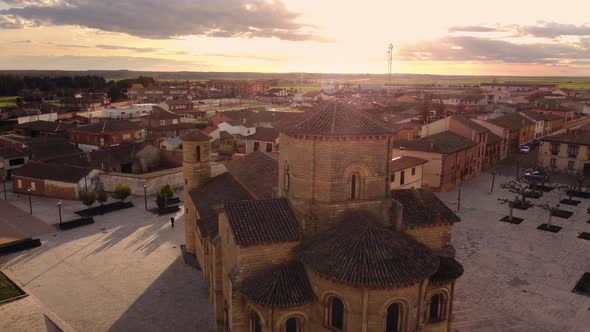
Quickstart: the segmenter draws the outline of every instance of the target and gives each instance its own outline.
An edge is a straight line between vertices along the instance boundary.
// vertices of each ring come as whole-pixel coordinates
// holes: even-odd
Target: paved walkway
[[[26,287],[42,302],[78,331],[213,331],[213,316],[208,297],[208,292],[197,271],[184,264],[180,256],[180,244],[184,243],[184,218],[180,213],[176,215],[176,227],[172,229],[168,221],[171,215],[158,217],[144,210],[142,197],[131,198],[136,207],[95,217],[97,223],[66,231],[56,231],[40,236],[43,246],[0,258],[0,263],[18,282]],[[33,211],[35,215],[49,223],[58,223],[56,200],[33,196]],[[62,206],[63,220],[74,217],[73,211],[82,208],[81,202],[63,201]],[[16,206],[28,208],[28,202],[25,198],[11,200]]]
[[[492,176],[483,174],[462,186],[461,221],[454,226],[452,241],[457,251],[457,259],[465,266],[465,275],[457,282],[457,295],[454,326],[455,331],[479,331],[483,332],[510,331],[528,332],[560,331],[577,332],[587,331],[590,324],[590,298],[570,292],[584,272],[590,272],[590,241],[578,239],[578,234],[583,231],[590,232],[590,224],[586,223],[590,217],[586,212],[590,200],[586,199],[577,207],[561,205],[563,209],[576,212],[570,219],[553,218],[553,224],[564,227],[559,233],[554,234],[535,229],[542,223],[547,222],[548,214],[539,208],[532,208],[525,211],[515,210],[514,215],[525,219],[521,225],[514,225],[498,221],[509,213],[506,205],[500,205],[497,199],[515,197],[499,187],[500,183],[507,182],[510,178],[497,176],[495,193],[489,194]],[[452,209],[457,210],[457,190],[436,194]],[[564,197],[557,189],[536,200],[553,203]]]
[[[39,235],[52,232],[54,229],[39,219],[18,208],[4,200],[0,200],[0,245],[29,237],[36,237]]]

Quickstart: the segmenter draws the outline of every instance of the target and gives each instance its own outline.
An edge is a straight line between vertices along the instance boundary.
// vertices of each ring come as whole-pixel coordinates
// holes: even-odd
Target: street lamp
[[[145,184],[143,185],[144,191],[144,198],[145,210],[148,210],[147,205],[147,184]]]
[[[2,176],[3,187],[4,199],[5,200],[7,200],[6,183],[6,176]]]
[[[60,199],[58,202],[58,207],[59,219],[59,223],[61,229],[62,221],[61,206],[62,202]]]
[[[30,212],[31,215],[32,213],[32,208],[31,193],[32,189],[30,188],[29,188],[27,190],[29,202]]]

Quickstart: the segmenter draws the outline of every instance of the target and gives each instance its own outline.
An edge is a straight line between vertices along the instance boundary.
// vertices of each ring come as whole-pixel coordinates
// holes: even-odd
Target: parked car
[[[527,145],[523,145],[524,146],[521,146],[519,151],[521,152],[519,153],[529,153],[531,151],[531,147]]]
[[[540,140],[538,139],[534,139],[532,143],[532,146],[535,147],[540,145]]]
[[[549,176],[545,172],[539,171],[533,171],[531,172],[526,172],[524,176],[528,179],[542,181],[549,181]]]

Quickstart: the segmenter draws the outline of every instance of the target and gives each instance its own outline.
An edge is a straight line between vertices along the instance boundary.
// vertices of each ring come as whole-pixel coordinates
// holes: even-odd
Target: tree
[[[575,179],[576,183],[575,190],[579,193],[583,193],[583,187],[588,187],[588,184],[590,184],[590,177],[586,176],[583,172],[576,172],[575,175]]]
[[[95,191],[88,191],[80,193],[79,197],[83,204],[89,207],[97,200],[97,195]]]
[[[131,190],[129,186],[125,184],[121,183],[119,183],[114,190],[112,194],[112,197],[121,201],[123,201],[131,194]]]
[[[424,124],[427,124],[429,119],[430,113],[431,96],[425,94],[424,93],[421,101],[419,105],[419,111],[424,122]]]
[[[541,204],[535,205],[538,207],[548,212],[549,212],[549,216],[547,226],[547,228],[550,228],[553,214],[558,213],[556,212],[560,211],[560,205],[559,203],[555,205],[551,205],[547,203],[543,203],[545,204]]]
[[[108,196],[106,192],[104,190],[100,190],[96,192],[96,200],[101,206],[108,200]]]
[[[507,183],[501,184],[500,187],[509,191],[510,192],[521,196],[521,200],[519,200],[519,204],[523,207],[525,207],[529,204],[526,200],[530,185],[531,185],[530,181],[523,177],[512,180]]]
[[[174,192],[170,184],[165,184],[158,193],[156,197],[156,202],[159,208],[166,208],[168,205],[168,201],[174,197]]]
[[[516,197],[512,200],[500,198],[497,200],[502,204],[507,204],[509,208],[509,212],[508,221],[512,221],[513,217],[513,210],[515,206],[516,205],[520,202],[517,195]]]
[[[442,118],[445,116],[445,112],[446,108],[441,98],[438,103],[435,106],[435,108],[436,114],[438,118]]]

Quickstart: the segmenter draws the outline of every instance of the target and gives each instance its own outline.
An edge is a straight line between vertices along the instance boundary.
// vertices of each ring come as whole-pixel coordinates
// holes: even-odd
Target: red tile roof
[[[421,165],[428,162],[428,160],[426,160],[419,158],[408,156],[405,156],[396,158],[391,162],[390,167],[390,172],[394,172],[416,166]]]
[[[182,141],[208,141],[212,138],[201,131],[197,129],[194,130],[192,130],[181,137]]]
[[[459,217],[438,198],[435,194],[428,190],[424,189],[401,189],[392,191],[392,198],[403,206],[403,214],[402,219],[404,226],[410,227],[437,224],[450,224],[461,221]]]

